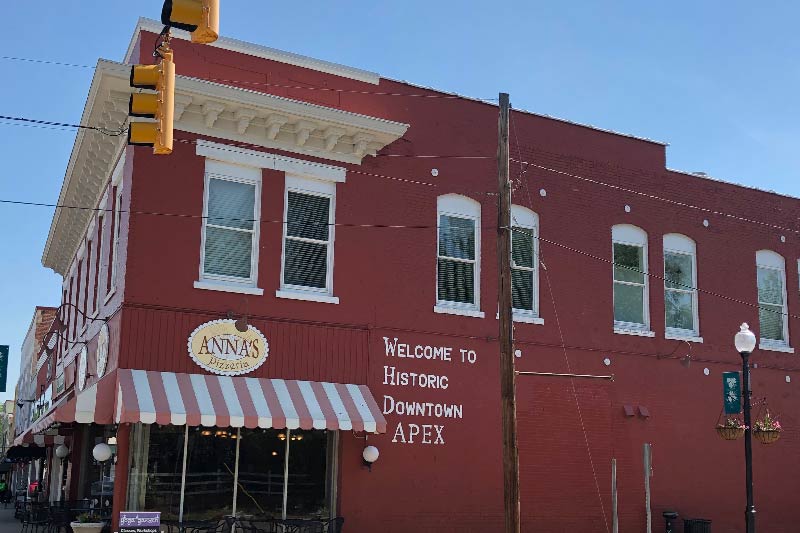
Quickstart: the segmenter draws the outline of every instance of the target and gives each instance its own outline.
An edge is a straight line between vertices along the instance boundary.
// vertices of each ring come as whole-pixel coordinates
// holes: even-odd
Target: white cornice
[[[409,126],[401,123],[193,78],[178,76],[176,80],[175,130],[188,132],[264,148],[280,150],[328,160],[356,164],[404,135]],[[59,205],[96,207],[117,161],[125,146],[125,135],[115,136],[105,135],[96,130],[82,129],[77,134],[58,201]],[[108,130],[122,130],[128,118],[129,80],[130,66],[101,59],[97,65],[80,124],[104,127]],[[68,271],[93,216],[93,210],[56,208],[42,259],[43,265],[63,275]]]
[[[206,46],[210,46],[278,62],[305,68],[367,83],[377,85],[381,77],[376,73],[309,57],[230,38],[221,37],[216,41]],[[164,26],[159,22],[146,18],[140,18],[134,32],[123,62],[130,63],[132,54],[139,37],[141,31],[159,34]],[[189,41],[191,35],[184,30],[171,29],[171,37]]]
[[[409,125],[246,89],[238,88],[198,79],[179,76],[176,85],[179,97],[176,112],[176,129],[199,134],[348,163],[359,164],[365,156],[372,155],[404,134]]]

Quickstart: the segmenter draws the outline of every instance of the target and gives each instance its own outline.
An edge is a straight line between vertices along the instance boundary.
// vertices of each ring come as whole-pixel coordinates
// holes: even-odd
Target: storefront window
[[[308,431],[292,430],[290,434],[289,475],[287,506],[287,517],[294,518],[314,517],[327,518],[329,514],[326,485],[327,477],[327,460],[328,432],[318,431]]]
[[[152,426],[139,424],[134,428],[131,471],[129,478],[129,508],[144,511],[161,511],[164,520],[175,520],[179,518],[181,482],[183,463],[183,450],[185,426],[170,426],[158,427],[153,431]]]
[[[184,520],[203,520],[222,517],[232,513],[235,462],[236,430],[231,428],[197,427],[189,430],[184,511]]]
[[[286,510],[288,518],[328,518],[335,507],[335,452],[336,432],[276,429],[243,429],[208,427],[190,427],[188,433],[183,520],[210,520],[236,513],[238,517],[263,516],[280,518],[283,514],[284,492],[287,471],[286,452],[288,444],[289,453]],[[131,455],[131,470],[128,495],[128,510],[161,511],[163,520],[173,520],[180,517],[180,499],[185,426],[150,426],[137,424],[132,432]],[[237,442],[239,446],[238,485],[235,481]],[[234,485],[236,501],[234,509]]]

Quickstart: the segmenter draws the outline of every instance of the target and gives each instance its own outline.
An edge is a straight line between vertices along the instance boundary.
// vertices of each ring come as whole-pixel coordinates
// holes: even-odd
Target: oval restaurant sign
[[[193,360],[201,367],[215,374],[231,376],[244,374],[254,371],[266,361],[269,351],[269,346],[268,342],[262,333],[252,325],[248,325],[248,329],[245,333],[236,329],[234,320],[215,320],[201,325],[193,331],[188,340],[188,351]]]

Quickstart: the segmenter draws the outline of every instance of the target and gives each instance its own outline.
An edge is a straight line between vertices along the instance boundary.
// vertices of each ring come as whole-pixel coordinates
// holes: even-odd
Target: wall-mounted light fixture
[[[379,458],[379,452],[378,448],[372,445],[367,445],[364,449],[362,453],[362,457],[364,465],[371,471],[372,464]]]

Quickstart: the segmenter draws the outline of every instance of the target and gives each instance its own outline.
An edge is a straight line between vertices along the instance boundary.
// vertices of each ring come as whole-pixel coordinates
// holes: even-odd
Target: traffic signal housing
[[[161,21],[164,25],[181,29],[191,32],[191,41],[195,43],[206,44],[216,41],[219,36],[219,0],[165,0],[162,9]]]
[[[174,95],[175,89],[175,67],[172,51],[168,49],[162,49],[160,63],[152,65],[135,65],[131,67],[130,82],[131,87],[154,90],[154,93],[145,92],[135,93],[131,95],[129,103],[129,115],[135,117],[155,118],[155,122],[145,121],[130,122],[128,132],[128,144],[135,145],[153,146],[153,154],[162,155],[170,154],[173,148]]]

